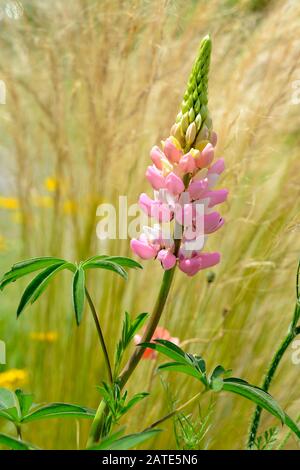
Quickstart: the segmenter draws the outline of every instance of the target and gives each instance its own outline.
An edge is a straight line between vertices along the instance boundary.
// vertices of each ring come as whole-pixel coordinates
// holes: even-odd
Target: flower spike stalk
[[[219,252],[209,253],[202,252],[209,234],[217,231],[224,223],[223,217],[213,208],[227,199],[227,189],[215,190],[214,188],[224,168],[224,161],[220,159],[214,162],[217,135],[213,130],[207,107],[208,101],[207,91],[211,49],[211,39],[207,35],[201,42],[198,56],[192,70],[177,119],[171,130],[171,135],[162,143],[162,147],[154,146],[149,154],[153,164],[147,168],[146,177],[154,191],[154,199],[144,193],[140,195],[139,204],[142,210],[156,221],[154,227],[144,227],[143,232],[138,239],[131,239],[131,249],[142,259],[158,259],[165,270],[161,286],[154,309],[141,339],[142,343],[150,342],[157,327],[167,301],[177,265],[187,276],[193,276],[203,269],[219,264],[220,256]],[[118,385],[123,388],[143,356],[144,348],[137,347],[118,378]],[[92,445],[100,439],[105,410],[105,405],[101,402],[91,429],[88,446]],[[173,223],[173,237],[170,230],[165,234],[163,223]]]

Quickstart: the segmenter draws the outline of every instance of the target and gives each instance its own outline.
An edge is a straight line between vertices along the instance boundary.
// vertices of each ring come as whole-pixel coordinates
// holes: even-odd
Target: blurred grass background
[[[144,178],[150,147],[169,135],[201,37],[210,31],[213,41],[209,106],[219,138],[218,155],[225,157],[227,169],[221,185],[230,189],[230,200],[221,209],[227,223],[221,231],[210,238],[209,249],[220,249],[223,261],[215,270],[215,282],[208,284],[205,271],[190,280],[178,271],[161,324],[186,344],[188,350],[204,355],[210,368],[220,363],[233,369],[235,375],[258,385],[275,349],[285,333],[293,311],[296,268],[300,250],[299,235],[300,105],[293,104],[293,81],[300,79],[299,1],[277,0],[150,0],[78,0],[60,1],[22,0],[24,12],[20,19],[2,18],[0,33],[0,76],[7,88],[6,104],[0,106],[1,137],[0,146],[0,238],[1,274],[13,263],[25,257],[50,255],[79,260],[96,253],[130,255],[128,240],[101,242],[96,238],[96,208],[101,202],[117,203],[119,195],[128,195],[128,204],[135,203],[141,190],[151,192]],[[36,402],[67,401],[96,407],[100,397],[95,387],[106,375],[93,324],[88,311],[81,327],[77,329],[73,317],[68,274],[62,274],[41,299],[16,322],[15,313],[17,301],[25,284],[20,281],[0,296],[0,338],[7,343],[7,364],[0,367],[1,386],[20,386],[35,393]],[[111,356],[114,350],[125,309],[134,314],[152,309],[162,276],[158,263],[146,262],[142,273],[131,273],[127,284],[107,272],[90,273],[88,283],[98,308]],[[200,447],[211,449],[240,449],[244,446],[253,405],[237,397],[220,394],[216,398],[210,427]],[[151,389],[151,396],[126,418],[127,432],[140,430],[167,412],[170,400],[159,378],[152,374],[153,363],[145,360],[130,380],[130,393]],[[24,438],[44,448],[74,448],[85,443],[89,423],[48,421],[29,425],[24,430]],[[294,419],[299,414],[299,370],[287,353],[270,391]],[[169,374],[168,381],[175,396],[182,402],[197,393],[197,383],[177,374]],[[164,425],[165,432],[147,444],[151,448],[175,448],[172,422]],[[274,424],[274,419],[263,415],[262,430]],[[8,376],[2,373],[15,369],[22,371]],[[287,447],[298,448],[292,437]]]

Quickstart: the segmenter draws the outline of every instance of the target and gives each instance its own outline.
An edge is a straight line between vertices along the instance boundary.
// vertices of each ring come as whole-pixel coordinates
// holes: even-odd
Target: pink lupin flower
[[[217,252],[213,253],[204,253],[194,254],[192,257],[188,258],[181,254],[180,253],[179,260],[179,269],[189,276],[193,276],[199,272],[200,270],[212,267],[220,262],[220,254]]]
[[[180,169],[184,174],[188,173],[192,173],[195,170],[196,166],[196,161],[191,152],[188,152],[188,153],[182,156],[180,160],[178,165]]]
[[[208,207],[211,208],[214,206],[222,203],[225,202],[228,196],[228,190],[226,189],[219,189],[221,190],[216,190],[208,191],[206,192],[204,197],[209,199],[209,203]]]
[[[214,148],[212,144],[210,143],[208,143],[205,147],[200,154],[200,155],[196,160],[196,164],[197,168],[205,168],[209,166],[212,162],[214,158]]]
[[[144,233],[137,239],[132,240],[131,245],[134,252],[143,259],[157,258],[165,270],[172,269],[178,261],[179,269],[191,277],[201,270],[216,265],[220,260],[220,253],[204,253],[203,250],[209,235],[217,231],[224,224],[224,220],[217,211],[211,212],[211,208],[227,199],[228,193],[227,189],[213,189],[225,167],[223,158],[213,163],[217,135],[210,133],[211,142],[206,144],[202,151],[192,148],[185,155],[176,138],[170,136],[163,144],[163,151],[156,146],[152,148],[150,155],[154,165],[148,167],[146,175],[154,190],[154,200],[142,192],[139,200],[139,204],[146,214],[161,223],[169,222],[175,219],[177,225],[181,226],[181,249],[175,253],[175,243],[162,235],[162,229],[158,228],[152,232],[148,227],[144,228]],[[203,136],[207,134],[204,128]],[[199,215],[201,219],[199,224]]]
[[[184,191],[185,187],[183,182],[181,178],[174,173],[172,172],[166,177],[165,181],[165,185],[169,192],[173,194],[174,195],[178,195],[182,193]]]
[[[170,162],[174,163],[178,163],[180,159],[183,154],[183,152],[181,148],[179,143],[175,137],[171,136],[165,140],[163,148],[164,153]]]
[[[169,207],[164,201],[159,199],[160,195],[155,195],[156,199],[154,200],[144,193],[141,193],[139,200],[139,205],[144,211],[147,215],[154,218],[160,222],[166,222],[171,220],[173,216],[172,210]]]
[[[204,232],[205,234],[209,234],[214,232],[218,230],[224,223],[224,219],[222,218],[218,212],[211,212],[211,213],[204,215]]]
[[[160,250],[157,256],[157,259],[162,262],[161,263],[164,269],[167,270],[168,270],[174,267],[176,263],[177,260],[175,256],[170,250],[163,249],[161,250]]]
[[[196,180],[191,182],[188,189],[191,199],[195,200],[200,199],[204,196],[208,188],[208,182],[207,178],[202,180]]]
[[[154,165],[155,165],[157,169],[161,170],[163,169],[162,160],[165,156],[164,154],[158,146],[154,146],[151,150],[150,152],[150,156]]]
[[[143,234],[138,238],[140,239],[132,239],[130,244],[133,251],[136,254],[141,258],[146,260],[148,259],[152,259],[156,257],[158,250],[158,249],[155,245],[151,244],[147,238]]]
[[[158,190],[164,187],[165,185],[165,179],[160,170],[157,169],[155,165],[153,165],[148,167],[146,172],[146,176],[151,185],[152,185],[153,189]]]

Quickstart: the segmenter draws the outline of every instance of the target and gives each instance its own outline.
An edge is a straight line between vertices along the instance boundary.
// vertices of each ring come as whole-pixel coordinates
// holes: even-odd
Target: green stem
[[[157,300],[154,309],[142,338],[141,342],[146,342],[150,341],[157,326],[163,312],[175,273],[176,264],[172,269],[165,271]],[[106,407],[103,399],[100,403],[91,427],[87,445],[87,447],[90,447],[99,441],[101,435],[102,423]],[[118,383],[121,389],[124,387],[133,372],[141,359],[143,352],[143,348],[136,348],[120,375]],[[178,254],[181,242],[179,238],[175,240],[175,248],[174,253],[176,257]]]
[[[154,310],[147,325],[146,329],[141,340],[141,343],[148,342],[152,339],[153,335],[161,317],[170,289],[174,275],[175,271],[175,267],[170,270],[165,271],[156,304],[155,305]],[[139,347],[135,349],[135,350],[120,375],[119,380],[120,387],[123,388],[138,364],[144,352],[143,348]]]
[[[280,346],[276,352],[272,360],[263,382],[262,389],[267,392],[269,389],[272,380],[278,367],[281,360],[286,351],[294,339],[300,332],[300,326],[296,327],[295,324],[295,319],[299,317],[299,308],[297,303],[295,310],[294,316],[290,326],[289,331],[287,335],[282,342]],[[248,445],[249,450],[253,447],[257,434],[261,416],[262,411],[261,407],[257,406],[253,415],[249,434]]]
[[[14,425],[16,426],[17,436],[19,440],[22,440],[22,434],[21,425],[19,424]]]
[[[167,420],[173,417],[177,414],[179,413],[185,408],[203,395],[207,390],[198,393],[193,397],[182,405],[166,415],[150,425],[150,426],[143,431],[147,431],[153,429]]]
[[[112,384],[113,382],[113,377],[112,370],[111,366],[107,349],[102,331],[97,314],[96,310],[90,295],[87,289],[85,287],[85,291],[89,306],[95,323],[99,339],[104,356],[105,361],[108,373],[110,383]]]

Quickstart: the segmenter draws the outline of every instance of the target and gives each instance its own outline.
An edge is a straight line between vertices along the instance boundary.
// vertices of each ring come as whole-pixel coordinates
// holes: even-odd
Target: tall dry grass
[[[192,351],[205,355],[210,368],[220,362],[236,374],[258,385],[274,350],[287,329],[294,303],[294,277],[299,254],[299,150],[299,106],[292,104],[292,82],[300,78],[298,23],[300,6],[298,1],[243,1],[93,0],[52,1],[24,0],[24,16],[18,21],[4,21],[0,35],[0,77],[7,85],[7,104],[1,107],[1,196],[18,198],[18,207],[13,210],[1,209],[0,233],[7,239],[7,249],[2,253],[1,272],[19,258],[50,254],[78,260],[95,253],[130,254],[127,240],[102,243],[96,237],[96,208],[100,202],[117,203],[119,195],[128,195],[129,203],[135,202],[140,191],[147,187],[144,176],[150,147],[167,135],[176,115],[183,90],[201,37],[210,30],[213,40],[213,52],[210,79],[210,108],[219,137],[218,154],[225,156],[227,168],[222,184],[230,189],[230,198],[223,213],[228,223],[210,242],[210,249],[219,248],[223,259],[213,283],[209,285],[203,272],[190,281],[179,271],[162,323]],[[69,291],[70,279],[66,276],[49,289],[48,295],[16,322],[14,313],[20,286],[11,287],[1,298],[0,335],[8,344],[8,367],[26,368],[29,372],[28,389],[34,391],[37,401],[69,401],[95,406],[99,399],[95,385],[105,378],[104,366],[91,320],[87,312],[82,326],[77,330],[73,318]],[[92,273],[88,281],[98,306],[110,353],[113,353],[124,310],[136,314],[142,311],[151,311],[162,274],[160,267],[149,261],[142,273],[131,273],[127,284],[110,274]],[[217,396],[211,426],[202,444],[204,448],[238,449],[243,447],[253,406],[239,398],[221,394]],[[169,400],[158,376],[153,376],[152,364],[145,362],[135,373],[129,387],[131,392],[150,387],[153,394],[127,420],[128,431],[140,429],[142,415],[148,425],[166,411]],[[77,431],[76,423],[50,422],[47,426],[36,424],[25,430],[25,437],[43,447],[70,448],[75,446]],[[298,368],[287,354],[270,391],[294,418],[299,413]],[[198,387],[195,383],[170,374],[168,378],[177,399],[188,399]],[[175,444],[170,422],[162,434],[148,446],[171,449]],[[32,341],[31,332],[58,331],[58,340],[52,343]],[[87,423],[80,423],[80,441],[83,445],[87,432]],[[50,193],[43,183],[50,176],[55,183]],[[263,428],[273,424],[273,420],[264,415]],[[291,437],[288,446],[296,449],[296,444]]]

